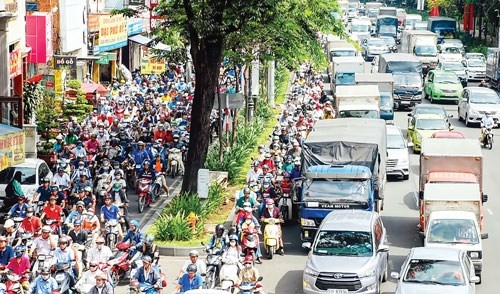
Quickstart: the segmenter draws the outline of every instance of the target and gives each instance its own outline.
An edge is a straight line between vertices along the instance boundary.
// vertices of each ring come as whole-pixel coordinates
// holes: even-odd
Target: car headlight
[[[304,274],[309,276],[316,277],[319,275],[319,272],[309,267],[306,267],[304,270]]]
[[[442,89],[438,88],[434,88],[434,92],[440,95],[444,94],[443,93]]]
[[[362,278],[371,277],[375,275],[375,269],[371,269],[367,270],[358,274],[359,278]]]
[[[315,224],[314,220],[310,219],[301,218],[301,226],[314,227],[315,225]]]
[[[482,257],[482,256],[481,252],[475,251],[472,251],[468,252],[468,253],[471,259],[481,259]]]

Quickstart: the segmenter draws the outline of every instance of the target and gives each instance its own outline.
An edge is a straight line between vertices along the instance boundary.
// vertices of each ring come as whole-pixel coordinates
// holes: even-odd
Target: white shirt
[[[57,173],[53,176],[52,181],[56,186],[69,186],[70,178],[68,174],[67,173],[63,173],[62,177],[59,173]]]
[[[206,273],[206,265],[205,261],[200,260],[200,258],[198,258],[195,264],[197,269],[197,274],[201,274],[199,275]],[[183,266],[182,268],[183,272],[187,273],[187,268],[190,264],[194,264],[190,261],[192,260],[187,260]]]
[[[103,263],[107,262],[113,255],[111,250],[108,246],[102,245],[102,247],[100,251],[97,247],[98,246],[93,247],[88,250],[87,256],[87,260],[90,261],[102,262]]]
[[[492,128],[494,124],[494,121],[492,117],[488,117],[484,116],[483,117],[481,121],[481,125],[487,128]]]
[[[51,249],[50,241],[51,241],[52,236],[48,236],[50,237],[46,239],[43,239],[41,236],[36,238],[33,241],[33,246],[36,250],[38,255],[39,254],[47,255],[50,253]]]

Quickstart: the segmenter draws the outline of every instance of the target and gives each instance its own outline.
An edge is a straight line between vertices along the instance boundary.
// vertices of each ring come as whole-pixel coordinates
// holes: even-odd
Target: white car
[[[484,87],[466,87],[463,91],[458,106],[458,120],[464,120],[467,127],[471,126],[473,124],[477,125],[480,124],[481,120],[484,115],[485,111],[489,111],[495,123],[498,123],[500,119],[500,99],[494,90]]]
[[[484,54],[480,53],[465,53],[464,58],[464,60],[473,60],[471,59],[478,60],[482,60],[480,61],[486,62],[486,58],[485,58]]]
[[[0,198],[5,198],[6,196],[5,189],[7,185],[14,176],[15,172],[19,171],[22,173],[21,182],[22,189],[25,195],[28,199],[32,199],[31,198],[41,184],[41,180],[45,177],[52,179],[53,175],[45,161],[38,159],[26,158],[24,163],[10,167],[0,171]]]
[[[440,62],[447,61],[462,61],[463,57],[462,53],[460,49],[456,44],[443,43],[439,45],[438,46],[438,50],[439,52],[438,59]]]
[[[481,80],[485,78],[486,76],[486,64],[483,60],[479,59],[463,59],[462,63],[466,70],[468,80]]]
[[[387,176],[402,177],[403,180],[408,180],[410,172],[410,166],[408,148],[411,143],[407,143],[400,128],[394,125],[386,125],[387,133],[387,151],[388,155],[387,159],[386,172]]]

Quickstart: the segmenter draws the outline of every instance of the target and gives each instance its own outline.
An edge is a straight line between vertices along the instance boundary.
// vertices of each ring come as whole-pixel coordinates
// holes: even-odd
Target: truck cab
[[[336,99],[335,99],[338,118],[365,118],[380,119],[380,93],[377,85],[355,85],[353,86],[337,86],[336,89]]]

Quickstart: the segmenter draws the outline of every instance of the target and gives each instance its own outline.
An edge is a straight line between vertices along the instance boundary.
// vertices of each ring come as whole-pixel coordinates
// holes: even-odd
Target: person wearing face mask
[[[76,144],[78,140],[78,136],[74,134],[74,130],[73,128],[69,128],[68,130],[68,134],[65,136],[64,140],[64,144],[67,145],[72,145]]]
[[[28,257],[23,254],[26,252],[26,248],[23,244],[15,247],[15,254],[13,258],[11,258],[9,262],[5,271],[7,272],[9,271],[21,277],[20,281],[24,289],[27,290],[29,287],[29,279],[27,274],[31,267],[31,265]]]
[[[113,255],[112,251],[111,250],[108,246],[104,245],[105,242],[104,237],[98,237],[96,240],[96,245],[90,248],[87,253],[87,260],[95,261],[98,263],[106,263]]]
[[[263,145],[259,145],[258,148],[258,154],[256,160],[260,162],[264,160],[265,156],[265,146]]]
[[[8,217],[10,218],[14,216],[16,216],[24,218],[26,217],[27,207],[28,209],[28,204],[24,201],[27,199],[23,196],[19,196],[17,200],[18,200],[17,203],[12,206],[8,213]]]
[[[81,189],[85,189],[87,187],[91,187],[92,189],[92,183],[89,179],[89,177],[87,173],[83,173],[79,174],[79,180],[75,181],[75,184],[72,192],[75,193]]]
[[[182,277],[178,279],[178,283],[175,288],[174,293],[183,293],[187,291],[197,289],[201,289],[203,285],[203,279],[200,274],[197,273],[197,266],[193,264],[190,264],[186,269],[186,273],[182,275]]]
[[[80,141],[79,140],[76,144],[76,147],[73,151],[73,155],[74,153],[75,157],[81,157],[85,158],[87,157],[87,153],[85,149],[84,147],[83,149],[83,143]]]
[[[229,244],[227,248],[224,252],[222,256],[222,261],[223,265],[220,271],[220,277],[221,283],[223,279],[225,279],[228,273],[234,272],[235,276],[231,278],[233,283],[237,283],[238,279],[237,274],[241,268],[240,259],[242,252],[241,246],[238,243],[238,235],[232,234],[229,238]],[[234,268],[232,267],[236,267],[236,271]]]
[[[72,229],[73,227],[74,222],[78,220],[81,221],[83,220],[83,212],[85,211],[84,206],[85,208],[85,203],[82,201],[78,201],[76,204],[76,205],[75,209],[70,212],[65,221],[66,226]]]
[[[33,240],[33,243],[31,248],[29,254],[33,259],[36,259],[37,255],[49,255],[50,252],[56,248],[56,244],[55,236],[51,236],[51,228],[48,226],[43,226],[41,236],[37,237]],[[33,272],[37,272],[38,268],[38,260],[36,260],[32,269]],[[36,251],[36,255],[34,254]],[[0,244],[1,247],[1,241]]]
[[[132,220],[130,223],[130,228],[125,236],[122,241],[123,242],[129,242],[131,246],[130,248],[133,252],[136,251],[134,257],[129,260],[135,260],[135,259],[140,252],[143,248],[144,243],[145,239],[145,235],[140,231],[139,226],[139,222],[136,220]]]
[[[258,218],[255,218],[251,212],[245,212],[245,215],[240,221],[237,225],[238,230],[242,236],[244,230],[249,227],[253,227],[254,228],[260,233],[260,224],[257,219]],[[256,254],[257,256],[257,261],[258,263],[262,263],[262,255],[261,251],[260,246],[257,246]],[[257,244],[259,244],[258,235],[259,234],[255,234],[255,238],[257,239]],[[242,237],[241,235],[240,239],[240,241]]]
[[[239,282],[241,283],[248,282],[254,284],[256,283],[258,278],[260,277],[258,269],[254,266],[254,261],[252,256],[246,256],[243,262],[243,267],[240,272],[239,275]]]
[[[95,156],[94,161],[94,168],[97,168],[97,166],[102,166],[104,159],[109,159],[107,155],[105,153],[104,146],[103,148],[102,146],[98,148],[98,154]]]
[[[49,198],[51,193],[50,186],[50,179],[46,177],[42,179],[42,185],[38,187],[38,188],[33,197],[32,203],[37,203],[35,202],[40,201],[47,202]],[[56,176],[55,174],[54,179]]]
[[[36,277],[34,281],[32,283],[28,293],[33,294],[51,294],[53,290],[54,291],[58,289],[58,284],[55,278],[51,277],[50,272],[50,268],[48,267],[44,267],[41,271],[40,275]]]
[[[197,250],[191,250],[189,254],[189,260],[187,260],[181,268],[176,278],[176,280],[178,280],[186,273],[189,266],[192,265],[196,266],[200,275],[202,275],[206,273],[206,264],[204,260],[200,260],[199,258],[199,254]]]
[[[264,221],[265,218],[272,218],[279,219],[280,221],[284,220],[281,212],[279,208],[275,206],[275,202],[271,199],[269,197],[266,201],[266,207],[262,212],[261,217],[261,221]],[[280,223],[277,223],[279,230],[279,235],[278,248],[277,253],[281,255],[284,255],[284,244],[282,238],[282,232]]]
[[[54,251],[53,256],[50,260],[51,267],[57,263],[68,263],[72,266],[66,270],[65,270],[68,275],[70,280],[69,283],[70,288],[74,287],[76,283],[75,277],[75,273],[74,269],[76,265],[76,257],[74,251],[69,246],[68,237],[64,235],[59,238],[58,243],[58,248]]]
[[[23,231],[31,233],[35,236],[39,236],[41,231],[42,225],[42,223],[39,217],[35,216],[34,215],[34,209],[32,206],[28,207],[26,217],[22,222],[20,227]]]
[[[262,169],[260,168],[260,164],[258,161],[254,161],[251,166],[251,168],[248,172],[246,178],[246,183],[249,184],[253,182],[257,182],[259,178],[259,177],[262,173]]]
[[[101,274],[105,274],[99,269],[98,264],[99,263],[93,260],[89,262],[89,270],[85,271],[80,278],[75,286],[75,289],[80,293],[89,293],[90,289],[96,285],[96,279],[97,275]]]
[[[142,284],[146,283],[153,286],[156,290],[156,294],[160,292],[162,287],[162,281],[161,276],[158,270],[157,270],[151,266],[152,262],[151,257],[147,256],[142,256],[142,262],[143,266],[138,269],[135,273],[131,279],[131,281],[136,281]]]
[[[114,161],[112,165],[113,167],[113,168],[110,173],[111,178],[112,176],[113,181],[119,173],[120,174],[120,178],[123,179],[123,175],[125,174],[124,170],[120,167],[120,162],[116,161]]]
[[[108,281],[107,283],[107,278],[106,274],[102,273],[100,273],[95,276],[95,286],[94,286],[90,289],[88,293],[91,294],[114,294],[114,290],[112,286]]]
[[[56,186],[62,186],[69,187],[71,184],[71,180],[68,174],[63,167],[59,167],[58,170],[58,172],[53,176],[52,180],[52,184]]]

